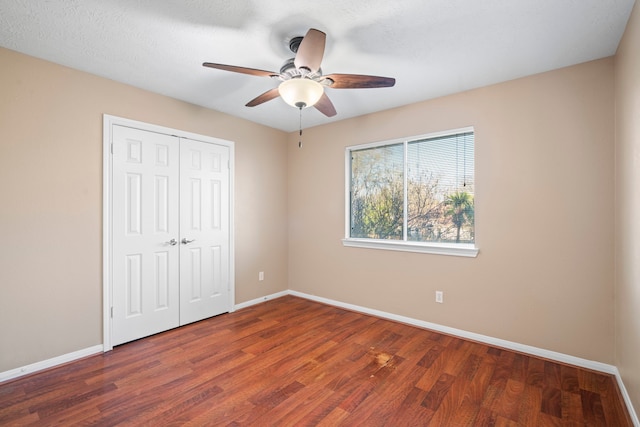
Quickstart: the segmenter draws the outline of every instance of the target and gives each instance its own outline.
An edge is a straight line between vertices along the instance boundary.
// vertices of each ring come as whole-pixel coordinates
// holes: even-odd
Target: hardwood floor
[[[612,376],[557,363],[289,296],[281,298],[117,347],[111,351],[0,385],[0,425],[126,425],[315,426],[624,426],[632,425]]]

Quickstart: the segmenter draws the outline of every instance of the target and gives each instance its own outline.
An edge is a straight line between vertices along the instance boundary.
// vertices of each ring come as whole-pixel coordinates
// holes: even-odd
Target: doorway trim
[[[103,259],[102,263],[103,285],[103,353],[113,349],[112,340],[112,279],[111,275],[112,263],[112,219],[111,214],[112,202],[112,127],[116,125],[169,135],[177,137],[226,146],[229,150],[229,261],[229,312],[234,311],[235,303],[235,255],[234,208],[235,143],[231,141],[174,129],[110,115],[104,113],[103,118],[103,172],[102,176],[103,192],[102,235],[103,243],[102,247]]]

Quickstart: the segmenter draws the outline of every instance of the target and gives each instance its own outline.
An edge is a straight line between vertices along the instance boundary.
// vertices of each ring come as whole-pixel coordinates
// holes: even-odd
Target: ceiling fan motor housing
[[[315,72],[311,72],[308,68],[303,67],[297,68],[294,63],[295,58],[287,59],[280,69],[280,77],[285,79],[298,78],[307,78],[318,81],[322,74],[322,68]]]
[[[299,47],[304,37],[300,36],[298,36],[292,38],[289,43],[289,48],[294,54],[297,53]]]

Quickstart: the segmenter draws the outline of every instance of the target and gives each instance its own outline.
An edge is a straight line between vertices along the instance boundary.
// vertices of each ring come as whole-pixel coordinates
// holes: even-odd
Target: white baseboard
[[[640,423],[617,367],[615,366],[544,349],[483,335],[424,321],[364,307],[290,290],[288,294],[294,296],[370,315],[440,332],[502,348],[520,352],[547,359],[609,374],[614,375],[635,427],[640,427]]]
[[[103,346],[101,344],[48,359],[4,372],[0,372],[0,383],[6,381],[39,371],[77,360],[89,356],[99,353],[103,351]]]
[[[616,374],[615,374],[618,386],[622,395],[623,399],[631,417],[635,427],[640,427],[640,420],[637,414],[634,409],[631,399],[627,391],[620,374],[616,367]]]
[[[234,305],[234,311],[240,309],[249,307],[266,301],[282,297],[290,294],[290,291],[286,290],[287,291],[283,291],[265,296],[248,301],[238,304]]]
[[[576,357],[523,344],[500,339],[467,331],[407,317],[365,307],[355,305],[290,290],[289,294],[295,296],[375,316],[404,323],[471,340],[480,342],[494,346],[529,354],[548,359],[581,367],[610,374],[614,374],[618,371],[615,366]]]
[[[92,355],[103,352],[104,347],[102,344],[91,347],[66,354],[49,359],[24,366],[0,373],[0,383],[39,371],[57,366]],[[280,292],[235,305],[234,310],[245,308],[256,304],[281,297],[289,294],[288,290]]]

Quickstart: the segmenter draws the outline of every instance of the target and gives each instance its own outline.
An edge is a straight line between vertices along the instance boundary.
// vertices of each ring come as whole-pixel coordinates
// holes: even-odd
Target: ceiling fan
[[[256,76],[273,78],[280,81],[279,86],[263,93],[247,103],[246,107],[253,107],[274,99],[280,96],[290,105],[300,109],[313,106],[326,116],[331,117],[336,116],[336,109],[324,91],[326,87],[336,89],[367,88],[375,88],[392,87],[395,83],[395,78],[352,74],[335,74],[323,75],[320,67],[325,48],[326,36],[324,32],[311,28],[304,37],[295,37],[289,41],[289,49],[294,53],[295,57],[285,61],[279,72],[275,72],[237,66],[205,62],[202,66],[228,71]]]

